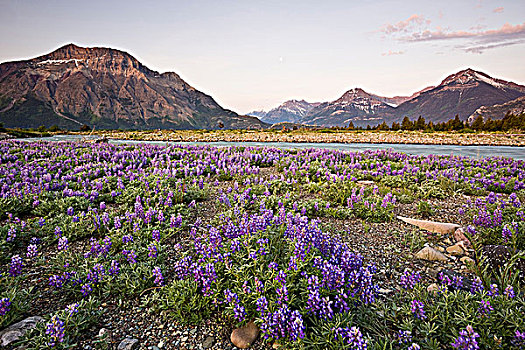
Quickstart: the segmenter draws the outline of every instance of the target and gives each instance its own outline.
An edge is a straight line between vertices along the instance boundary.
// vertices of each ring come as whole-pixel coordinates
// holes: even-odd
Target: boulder
[[[245,327],[234,329],[231,335],[231,342],[237,347],[243,349],[249,348],[253,343],[256,339],[259,333],[259,329],[257,325],[251,320]]]
[[[397,216],[398,219],[415,226],[430,232],[444,234],[450,234],[455,232],[460,226],[456,224],[448,223],[444,223],[425,220],[422,220]]]
[[[0,332],[0,346],[5,347],[16,341],[22,337],[26,332],[36,327],[38,323],[42,322],[43,318],[39,316],[33,316],[27,318],[8,327]]]
[[[420,259],[431,261],[440,261],[444,262],[448,261],[448,258],[442,253],[429,246],[426,246],[418,252],[415,256]]]

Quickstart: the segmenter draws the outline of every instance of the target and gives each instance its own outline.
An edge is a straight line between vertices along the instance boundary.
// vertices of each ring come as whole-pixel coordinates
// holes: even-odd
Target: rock
[[[465,256],[460,259],[460,260],[462,263],[466,265],[473,264],[475,261],[471,258],[467,256]]]
[[[398,219],[403,221],[409,224],[413,225],[430,232],[444,234],[449,234],[454,233],[456,229],[460,227],[459,225],[450,223],[443,223],[431,221],[408,218],[400,216],[397,216]]]
[[[455,245],[447,247],[446,250],[448,254],[455,255],[455,256],[464,255],[465,252],[463,248],[459,244],[455,244]]]
[[[101,328],[98,333],[98,337],[103,338],[108,336],[108,330],[105,328]]]
[[[439,286],[437,283],[434,283],[430,284],[427,288],[427,290],[429,293],[432,292],[434,293],[438,291],[440,287]]]
[[[438,245],[435,249],[442,253],[446,252],[445,251],[445,249],[443,247],[439,246]]]
[[[245,327],[234,329],[231,335],[231,342],[237,347],[243,349],[249,348],[253,343],[257,337],[259,333],[259,329],[257,325],[251,320]]]
[[[137,349],[139,345],[139,340],[134,338],[125,338],[125,339],[121,341],[117,348],[119,350],[128,350]]]
[[[357,181],[357,184],[368,186],[370,185],[374,185],[374,181],[364,180],[361,180]]]
[[[426,246],[418,252],[415,256],[420,259],[431,261],[441,261],[445,262],[449,259],[442,253],[432,248],[433,247]]]
[[[158,348],[161,349],[164,347],[164,341],[161,340],[157,345]]]
[[[213,336],[209,336],[203,341],[202,345],[203,349],[207,349],[212,347],[215,341],[215,338]]]
[[[461,228],[456,229],[454,233],[454,238],[456,242],[464,242],[464,245],[468,248],[472,247],[471,246],[471,243],[465,235],[465,233],[464,235],[465,230],[463,227],[459,227]]]
[[[22,337],[26,332],[36,327],[37,323],[43,322],[43,318],[39,316],[33,316],[27,318],[8,327],[0,332],[0,346],[5,347],[16,341]]]
[[[379,288],[378,293],[380,294],[387,295],[393,292],[393,291],[389,289]]]

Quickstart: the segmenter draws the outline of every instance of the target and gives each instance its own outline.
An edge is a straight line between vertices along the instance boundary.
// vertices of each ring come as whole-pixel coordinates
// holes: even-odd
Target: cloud
[[[386,34],[391,34],[401,32],[407,32],[407,31],[411,25],[416,24],[420,25],[425,23],[430,25],[430,20],[426,19],[422,15],[413,14],[405,20],[398,22],[394,24],[388,24],[382,27],[380,30]]]
[[[446,31],[438,28],[434,31],[427,30],[413,33],[401,39],[403,40],[412,42],[433,41],[440,40],[457,39],[474,38],[481,41],[489,43],[494,42],[525,37],[525,21],[523,24],[513,25],[506,23],[499,29],[480,31]]]
[[[393,51],[389,50],[388,52],[385,52],[380,55],[385,56],[401,55],[405,53],[405,51]]]
[[[493,12],[496,13],[502,13],[504,11],[504,7],[498,7],[494,9]]]
[[[515,41],[505,42],[501,43],[484,45],[480,45],[467,47],[463,46],[457,47],[467,52],[481,54],[486,50],[491,49],[502,47],[510,46],[518,44],[525,43],[525,40],[517,40]]]

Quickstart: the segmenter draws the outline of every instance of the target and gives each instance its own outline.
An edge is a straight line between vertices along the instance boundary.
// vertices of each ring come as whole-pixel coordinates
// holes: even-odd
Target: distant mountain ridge
[[[288,122],[293,123],[300,121],[311,109],[319,105],[321,103],[310,103],[304,100],[288,100],[279,106],[267,112],[263,111],[254,111],[247,114],[253,116],[260,118],[263,121],[268,123],[273,124],[284,122]]]
[[[6,127],[32,127],[56,125],[63,128],[76,129],[86,123],[89,127],[112,128],[153,129],[157,128],[190,129],[205,128],[209,129],[228,128],[261,128],[267,126],[254,117],[240,116],[234,112],[223,108],[211,97],[195,89],[173,72],[159,73],[149,69],[128,53],[110,48],[87,48],[69,44],[50,53],[33,59],[4,63],[0,64],[0,120]]]
[[[427,121],[440,122],[446,121],[458,114],[461,120],[466,120],[480,107],[507,103],[525,95],[525,86],[499,79],[493,78],[484,73],[469,68],[448,76],[436,86],[430,86],[415,93],[410,96],[385,97],[369,93],[359,88],[354,88],[346,92],[339,98],[333,101],[320,103],[312,108],[304,115],[295,114],[293,118],[287,119],[287,114],[282,113],[274,120],[321,126],[346,126],[351,122],[356,126],[376,125],[385,122],[389,124],[393,122],[400,122],[406,116],[413,120],[422,115]],[[278,112],[284,104],[271,111]],[[259,114],[264,115],[264,111]]]

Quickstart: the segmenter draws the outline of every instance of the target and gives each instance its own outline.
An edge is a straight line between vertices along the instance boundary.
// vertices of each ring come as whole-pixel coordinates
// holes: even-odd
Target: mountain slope
[[[394,120],[400,121],[405,115],[412,119],[417,119],[420,115],[434,122],[441,122],[446,121],[458,114],[461,120],[465,120],[480,107],[484,105],[491,105],[504,103],[519,97],[525,95],[525,87],[511,82],[493,78],[484,73],[470,69],[466,69],[449,76],[433,89],[422,93],[418,96],[401,104],[396,108]]]
[[[367,124],[374,125],[380,123],[385,118],[387,118],[394,113],[395,108],[385,101],[385,98],[370,94],[359,88],[355,88],[348,91],[335,101],[322,103],[310,110],[306,116],[299,121],[305,124],[327,126],[346,126],[351,122],[357,126],[366,126]]]
[[[303,100],[290,100],[285,102],[279,106],[267,112],[263,111],[255,111],[247,114],[249,115],[259,117],[263,121],[270,124],[274,124],[284,122],[289,122],[294,123],[298,121],[302,118],[313,108],[319,105],[319,103],[310,103]]]
[[[470,123],[474,121],[477,116],[481,115],[485,119],[501,119],[508,113],[515,115],[520,115],[525,113],[525,95],[516,99],[507,102],[502,104],[497,104],[490,106],[483,106],[477,109],[468,119]]]
[[[78,129],[83,124],[100,128],[124,128],[143,129],[164,128],[187,129],[203,128],[214,129],[221,127],[230,128],[259,128],[265,126],[257,118],[242,116],[221,107],[209,96],[190,86],[175,73],[169,72],[161,74],[146,67],[128,53],[108,48],[84,48],[71,44],[60,48],[49,54],[28,60],[0,64],[0,122],[9,127],[32,127],[57,125],[64,128]]]

